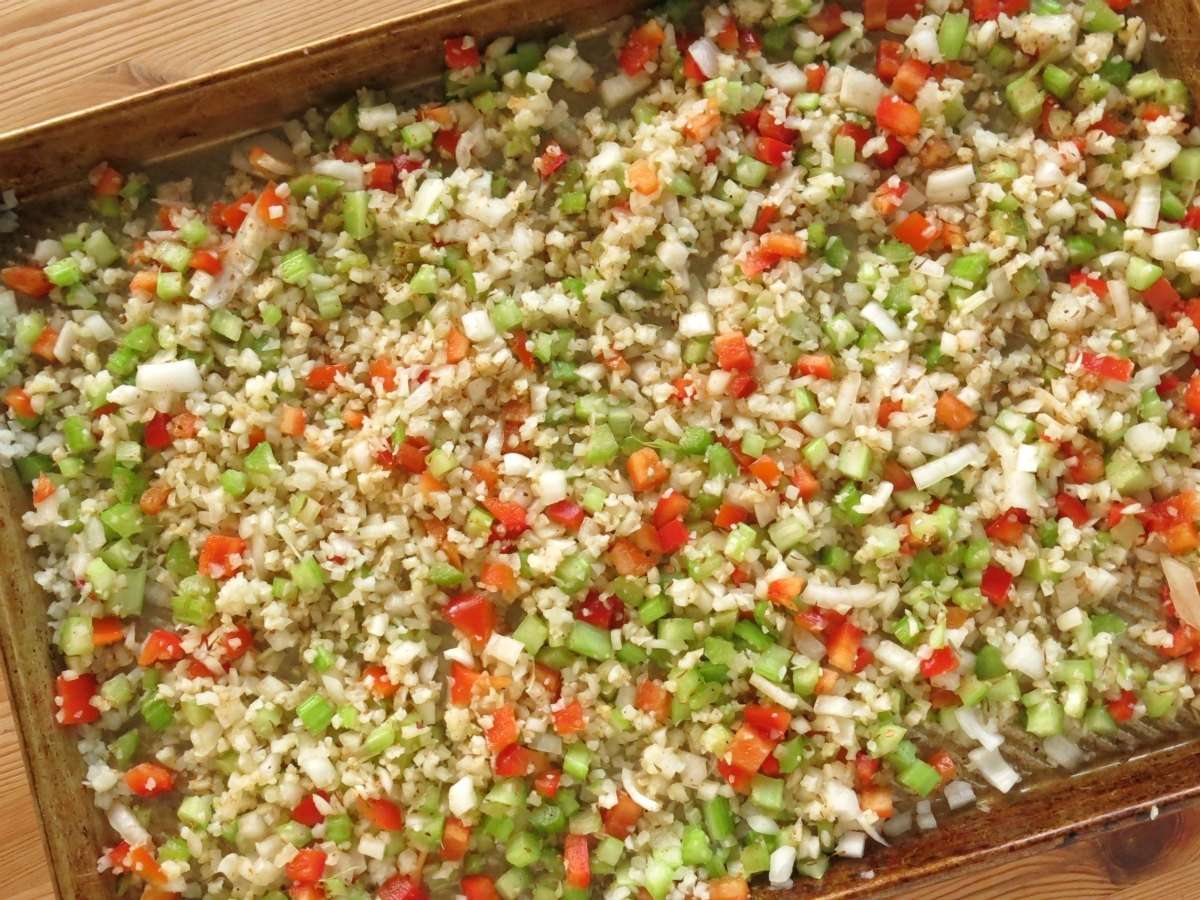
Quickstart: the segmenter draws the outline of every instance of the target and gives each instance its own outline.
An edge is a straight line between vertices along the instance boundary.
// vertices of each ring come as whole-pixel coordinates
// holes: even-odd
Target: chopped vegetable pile
[[[673,0],[582,54],[573,42],[445,41],[445,101],[414,108],[375,90],[235,146],[219,200],[192,186],[98,166],[86,219],[57,238],[34,234],[2,276],[0,449],[33,493],[25,519],[64,667],[55,687],[58,725],[76,730],[90,788],[114,829],[99,867],[145,898],[624,898],[740,900],[755,877],[774,885],[823,876],[831,861],[1017,784],[1033,759],[1066,769],[1126,740],[1128,723],[1170,724],[1194,708],[1200,646],[1197,566],[1200,277],[1200,142],[1185,85],[1141,64],[1148,29],[1123,0],[865,0],[862,11],[798,0],[697,7]]]

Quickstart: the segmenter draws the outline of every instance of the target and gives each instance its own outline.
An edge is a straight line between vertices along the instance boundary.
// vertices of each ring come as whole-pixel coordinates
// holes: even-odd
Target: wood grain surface
[[[6,132],[364,27],[421,5],[418,0],[141,0],[0,0],[0,132]],[[1200,808],[1191,807],[1108,834],[1081,839],[1063,847],[921,888],[921,900],[997,900],[1020,895],[1023,900],[1060,900],[1190,898],[1200,893]],[[0,895],[8,900],[39,900],[53,896],[41,833],[22,760],[6,685],[0,696]]]

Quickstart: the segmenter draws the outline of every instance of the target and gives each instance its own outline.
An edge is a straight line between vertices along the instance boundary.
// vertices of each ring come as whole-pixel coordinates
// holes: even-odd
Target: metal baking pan
[[[0,135],[0,191],[13,190],[35,220],[38,206],[81,185],[88,170],[101,160],[140,166],[189,155],[237,136],[257,131],[363,85],[416,84],[440,69],[440,54],[433,51],[444,37],[468,32],[482,38],[591,30],[644,4],[633,0],[597,4],[584,0],[429,0],[404,4],[408,11],[368,28]],[[935,831],[906,836],[888,847],[872,847],[863,860],[837,862],[821,882],[803,882],[776,897],[877,897],[923,887],[935,879],[1063,844],[1083,834],[1126,824],[1156,808],[1164,813],[1200,795],[1200,729],[1183,722],[1172,731],[1147,730],[1071,776],[1049,770],[1024,781],[1020,789],[1005,797],[987,796],[986,808],[952,815],[935,806],[942,827]],[[20,523],[28,495],[10,471],[0,477],[0,649],[57,892],[62,900],[111,900],[114,883],[96,874],[96,861],[110,831],[83,785],[84,768],[74,746],[75,735],[53,725],[53,662],[44,593],[33,580],[34,565]],[[1166,40],[1154,51],[1161,66],[1200,89],[1200,0],[1157,0],[1138,10]]]

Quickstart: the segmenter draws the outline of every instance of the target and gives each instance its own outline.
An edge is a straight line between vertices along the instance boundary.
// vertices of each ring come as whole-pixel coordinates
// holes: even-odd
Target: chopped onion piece
[[[1043,749],[1047,758],[1057,766],[1070,769],[1076,768],[1083,759],[1083,753],[1077,745],[1061,735],[1052,735],[1044,741]]]
[[[638,787],[632,771],[627,768],[622,770],[622,783],[629,796],[640,806],[648,812],[657,812],[661,810],[661,804],[644,794]]]
[[[1200,591],[1198,591],[1194,575],[1188,566],[1169,556],[1164,556],[1160,561],[1170,592],[1172,602],[1180,619],[1195,627],[1200,627]]]
[[[960,707],[955,710],[955,714],[960,727],[967,736],[981,745],[987,750],[997,750],[1004,741],[1003,736],[989,729],[982,722],[976,709],[968,707]]]
[[[844,718],[851,718],[854,713],[854,704],[849,698],[833,695],[823,695],[816,698],[813,705],[814,713],[818,715],[826,715]]]
[[[976,796],[972,787],[969,783],[961,780],[954,780],[947,784],[944,790],[945,798],[950,809],[955,810],[965,807],[975,802]]]
[[[450,811],[456,816],[464,816],[475,808],[477,800],[476,791],[472,779],[468,776],[463,776],[449,788],[447,800]]]
[[[712,78],[719,72],[719,50],[713,41],[706,37],[701,37],[689,46],[687,52],[706,78]]]
[[[850,858],[861,858],[865,850],[866,836],[865,832],[847,832],[843,835],[836,846],[835,853],[840,856]]]
[[[904,332],[888,312],[877,302],[873,300],[865,305],[862,310],[862,317],[875,326],[885,339],[892,341],[898,341],[904,339]]]
[[[769,880],[773,886],[779,886],[789,881],[794,869],[797,854],[796,847],[784,845],[775,849],[770,855]]]
[[[347,190],[357,191],[362,190],[365,184],[364,169],[361,163],[336,159],[320,160],[312,166],[315,174],[337,178],[345,184]]]
[[[969,760],[979,773],[994,787],[1004,793],[1008,793],[1021,779],[1020,775],[1007,763],[998,751],[985,749],[981,747],[973,750],[968,753]]]
[[[148,832],[124,804],[117,802],[112,805],[108,812],[108,820],[115,831],[132,846],[151,844],[151,838]]]
[[[823,584],[815,581],[809,581],[802,594],[804,600],[812,605],[831,606],[867,607],[873,605],[882,597],[882,593],[874,586],[867,583],[845,586]]]
[[[201,386],[200,373],[194,360],[186,359],[159,363],[143,363],[138,367],[135,382],[136,386],[143,390],[153,392],[177,392],[186,393],[198,390]]]
[[[789,710],[794,709],[799,705],[799,699],[793,694],[775,684],[756,672],[749,679],[749,684],[773,702]]]
[[[876,660],[894,670],[905,679],[909,680],[915,677],[919,669],[920,661],[917,656],[898,644],[886,640],[881,642],[875,651]]]
[[[1037,637],[1031,632],[1026,632],[1003,657],[1003,661],[1008,668],[1016,670],[1035,680],[1039,680],[1045,676],[1045,658],[1042,646]]]
[[[931,804],[929,800],[921,800],[916,807],[916,819],[918,826],[921,830],[931,830],[936,829],[938,824],[936,819],[932,813]]]
[[[967,444],[939,458],[919,466],[911,472],[915,484],[918,489],[923,490],[960,472],[971,465],[978,465],[981,461],[980,448],[975,444]]]

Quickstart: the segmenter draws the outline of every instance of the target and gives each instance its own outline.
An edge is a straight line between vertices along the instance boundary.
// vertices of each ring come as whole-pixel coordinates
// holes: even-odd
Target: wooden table
[[[189,0],[0,0],[0,122],[0,130],[11,130],[154,87],[211,71],[363,26],[419,4],[414,0]],[[954,879],[921,891],[922,900],[943,900],[968,896],[980,900],[1021,895],[1028,900],[1116,897],[1125,900],[1195,896],[1200,878],[1200,809],[1190,809],[1114,833],[996,866],[980,874]],[[53,895],[38,825],[5,693],[0,699],[0,797],[4,797],[4,813],[0,818],[0,896],[13,900],[36,900]]]

